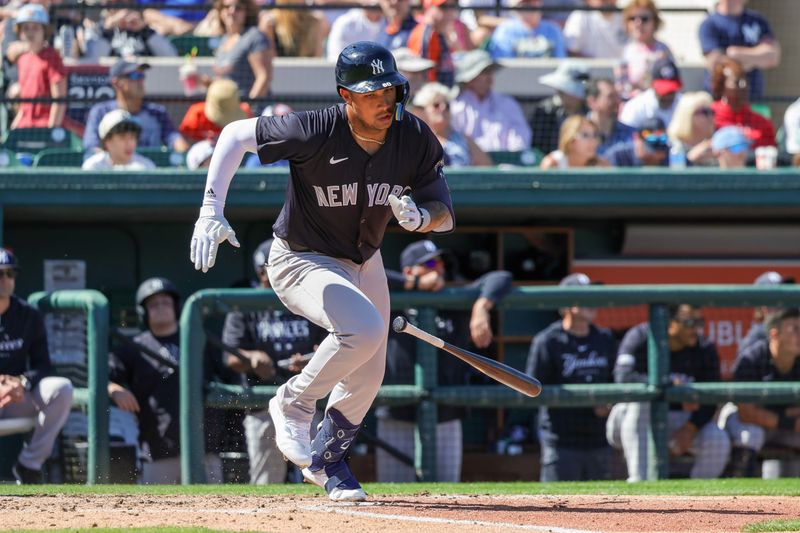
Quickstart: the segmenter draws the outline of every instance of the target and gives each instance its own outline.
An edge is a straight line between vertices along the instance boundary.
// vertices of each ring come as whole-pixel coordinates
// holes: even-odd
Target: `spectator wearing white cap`
[[[748,138],[738,126],[725,126],[714,133],[711,140],[712,150],[719,163],[720,169],[736,169],[745,167],[751,143]]]
[[[556,24],[542,19],[542,11],[519,11],[498,26],[492,35],[488,49],[494,58],[525,57],[533,58],[544,57],[566,57],[567,53],[563,35],[560,28]],[[544,0],[513,0],[512,7],[543,7]]]
[[[379,9],[354,8],[339,16],[333,22],[327,40],[327,57],[329,61],[336,62],[341,51],[348,45],[360,41],[376,41],[386,26],[386,20]]]
[[[764,306],[759,306],[754,309],[752,324],[745,337],[739,344],[739,352],[760,341],[768,340],[768,335],[763,323],[767,315],[780,310],[778,307]],[[767,287],[785,284],[795,284],[795,279],[791,277],[787,277],[775,271],[767,271],[760,274],[754,281],[753,285],[757,287]]]
[[[208,139],[196,143],[188,150],[186,157],[186,165],[189,170],[197,170],[203,168],[207,168],[210,164],[211,156],[213,155],[214,147],[214,141]]]
[[[417,55],[411,50],[405,47],[401,47],[392,51],[396,61],[398,71],[409,81],[410,89],[409,101],[413,102],[414,97],[419,89],[421,87],[428,82],[430,70],[437,64],[430,59],[421,57]]]
[[[491,166],[492,162],[489,156],[478,147],[476,143],[466,136],[452,128],[450,110],[450,104],[453,94],[451,89],[437,82],[430,82],[422,87],[414,98],[413,105],[420,110],[419,115],[428,125],[441,143],[444,150],[444,161],[446,166]]]
[[[536,105],[530,123],[532,131],[532,146],[546,153],[554,152],[558,147],[560,128],[566,118],[573,115],[581,115],[586,113],[585,103],[586,93],[585,88],[589,78],[588,68],[582,62],[569,60],[560,62],[556,70],[540,77],[538,81],[543,85],[555,90],[555,94],[543,100]]]
[[[623,23],[623,19],[620,13],[613,10],[616,6],[616,0],[584,0],[588,7],[600,9],[609,7],[611,11],[585,10],[577,10],[572,12],[567,19],[564,28],[564,35],[570,55],[582,57],[603,58],[621,58],[627,37]]]
[[[157,166],[149,159],[135,152],[141,132],[141,127],[135,118],[127,111],[120,109],[115,109],[106,114],[101,121],[98,129],[103,151],[97,153],[85,160],[82,166],[82,170],[148,170],[153,169]]]
[[[520,151],[529,148],[531,140],[531,131],[525,120],[524,114],[518,102],[510,96],[493,90],[494,72],[501,66],[493,61],[489,53],[483,50],[472,50],[461,55],[456,64],[456,82],[460,84],[461,90],[459,94],[451,103],[451,119],[453,128],[472,139],[484,152],[499,151]]]

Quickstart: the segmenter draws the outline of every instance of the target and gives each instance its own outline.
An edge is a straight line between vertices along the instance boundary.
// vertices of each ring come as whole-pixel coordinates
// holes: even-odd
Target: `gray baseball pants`
[[[351,424],[360,424],[370,407],[380,387],[384,376],[390,309],[388,285],[381,256],[379,251],[362,264],[313,252],[296,252],[290,249],[287,242],[276,237],[270,252],[268,274],[271,286],[285,306],[291,311],[326,329],[330,333],[319,346],[311,360],[301,373],[293,377],[275,393],[286,415],[309,419],[314,415],[316,402],[330,393],[326,410],[335,407]]]
[[[36,424],[30,440],[19,455],[18,460],[25,467],[36,470],[40,470],[44,462],[51,454],[55,440],[66,421],[72,405],[73,387],[71,383],[67,378],[59,377],[44,377],[32,391],[25,391],[23,401],[0,408],[0,418],[36,417]]]
[[[623,450],[628,470],[628,482],[648,480],[648,454],[647,445],[650,426],[650,406],[648,402],[617,403],[612,409],[607,422],[607,441],[614,447]],[[696,435],[689,452],[695,458],[690,474],[691,479],[713,479],[721,475],[729,459],[731,444],[727,434],[717,426],[716,420],[711,419]],[[691,413],[686,411],[668,411],[668,431],[673,432],[681,427],[689,420]]]

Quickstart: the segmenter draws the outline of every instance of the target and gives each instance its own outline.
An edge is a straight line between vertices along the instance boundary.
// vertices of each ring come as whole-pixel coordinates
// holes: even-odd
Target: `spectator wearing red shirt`
[[[741,64],[730,58],[724,57],[716,63],[712,74],[711,81],[712,94],[715,100],[712,105],[716,129],[732,125],[740,127],[752,142],[752,148],[763,146],[776,146],[776,140],[774,128],[770,120],[752,110],[749,101],[749,90],[747,74]]]
[[[449,87],[454,86],[455,68],[451,53],[444,35],[447,29],[452,24],[451,20],[456,14],[457,0],[423,0],[424,11],[421,21],[411,32],[408,39],[407,47],[420,57],[427,58],[435,62],[437,66],[429,72],[429,81],[437,81]]]
[[[47,42],[52,35],[48,14],[43,6],[36,4],[26,4],[19,9],[13,26],[19,40],[10,45],[6,55],[9,60],[17,65],[19,80],[19,99],[39,98],[64,98],[67,94],[67,84],[63,62],[57,51]],[[10,128],[57,127],[62,125],[67,105],[63,102],[50,104],[49,102],[22,102]]]
[[[205,101],[193,104],[187,111],[178,128],[180,133],[187,139],[194,142],[210,139],[216,139],[224,126],[233,121],[252,117],[252,113],[248,104],[240,102],[239,88],[235,81],[227,79],[217,79],[209,86]]]

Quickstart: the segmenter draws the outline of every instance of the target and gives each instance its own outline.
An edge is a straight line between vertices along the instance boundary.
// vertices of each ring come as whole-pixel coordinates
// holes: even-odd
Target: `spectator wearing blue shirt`
[[[542,11],[518,11],[510,18],[501,24],[492,35],[488,50],[495,59],[514,57],[527,57],[531,58],[548,57],[562,58],[568,56],[563,35],[559,27],[551,22],[542,20]],[[543,7],[543,0],[515,0],[511,5],[515,7]]]
[[[597,151],[597,155],[602,155],[610,148],[618,143],[630,141],[637,130],[620,122],[618,118],[621,100],[612,79],[607,78],[594,78],[586,84],[586,102],[589,110],[587,116],[597,125],[601,138]]]
[[[145,93],[145,72],[150,66],[145,63],[136,63],[120,59],[110,70],[110,75],[116,94],[116,99],[96,104],[89,111],[83,139],[84,150],[93,151],[100,149],[99,125],[103,117],[109,112],[115,109],[124,109],[134,116],[141,128],[138,147],[157,148],[164,145],[177,152],[186,152],[190,145],[176,130],[164,106],[144,101]]]
[[[666,129],[662,120],[656,117],[652,117],[645,120],[640,128],[629,141],[617,144],[606,151],[604,157],[612,166],[621,167],[666,166],[668,162],[669,146]]]
[[[713,72],[714,67],[722,57],[726,56],[741,63],[747,73],[751,100],[761,99],[764,94],[764,81],[762,69],[773,68],[780,64],[781,50],[769,24],[763,16],[751,10],[745,9],[746,0],[717,0],[716,9],[701,25],[699,33],[702,49],[706,59],[708,73]]]
[[[379,0],[379,4],[387,22],[384,28],[378,35],[375,41],[390,50],[407,46],[409,36],[412,30],[416,27],[417,23],[414,19],[411,13],[410,0]]]

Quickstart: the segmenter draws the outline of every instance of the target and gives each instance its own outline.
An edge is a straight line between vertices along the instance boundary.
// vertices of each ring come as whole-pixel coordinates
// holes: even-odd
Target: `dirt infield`
[[[746,524],[759,521],[800,516],[800,498],[780,497],[741,497],[563,496],[491,496],[457,495],[441,496],[423,494],[398,496],[374,496],[367,504],[334,504],[321,496],[171,496],[135,495],[0,496],[0,529],[29,529],[96,527],[196,526],[233,531],[252,530],[276,532],[381,532],[390,530],[406,532],[481,532],[521,530],[561,533],[594,532],[738,532]]]

